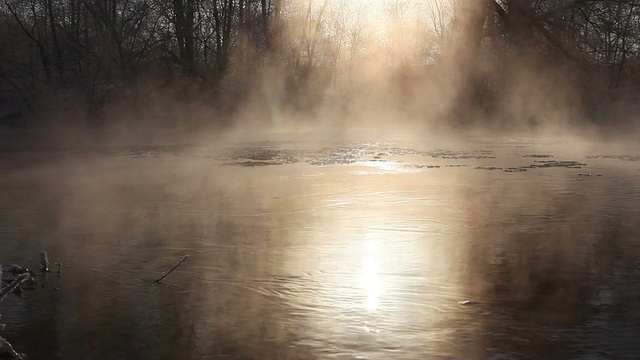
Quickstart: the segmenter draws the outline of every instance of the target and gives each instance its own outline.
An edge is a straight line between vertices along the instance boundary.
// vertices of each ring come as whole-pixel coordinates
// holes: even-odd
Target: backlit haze
[[[281,0],[128,0],[8,0],[0,2],[0,259],[4,281],[13,280],[12,264],[39,270],[39,254],[46,250],[53,272],[40,274],[20,295],[10,294],[0,305],[3,338],[32,359],[385,359],[640,358],[640,144],[638,140],[640,81],[640,1],[472,0],[411,1]]]

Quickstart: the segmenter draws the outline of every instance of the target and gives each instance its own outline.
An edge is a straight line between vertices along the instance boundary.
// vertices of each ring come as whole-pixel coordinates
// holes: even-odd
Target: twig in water
[[[25,358],[23,355],[16,352],[8,341],[1,337],[0,338],[0,358],[5,359],[23,360]],[[27,280],[31,277],[30,273],[27,272],[20,274],[8,285],[0,290],[0,301],[4,300],[7,294],[12,292],[23,282]],[[0,271],[1,273],[1,266]]]
[[[25,356],[16,352],[12,346],[8,341],[1,337],[0,338],[0,358],[3,359],[8,359],[21,360],[25,359]]]
[[[189,258],[189,255],[185,255],[184,257],[165,274],[164,274],[158,279],[154,281],[154,283],[158,283],[170,274],[176,269],[184,262]]]
[[[23,282],[30,278],[30,274],[29,273],[25,273],[18,275],[9,285],[1,289],[0,291],[0,301],[2,301],[6,295],[10,293],[16,288]]]

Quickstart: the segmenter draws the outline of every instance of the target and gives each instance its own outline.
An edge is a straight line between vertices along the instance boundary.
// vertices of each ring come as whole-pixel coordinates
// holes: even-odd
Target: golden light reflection
[[[448,240],[449,236],[457,238],[458,234],[448,230],[449,223],[456,223],[458,207],[449,207],[457,193],[448,185],[456,182],[444,175],[422,174],[407,176],[404,162],[386,162],[355,163],[349,168],[323,168],[321,176],[305,179],[296,190],[301,194],[275,214],[282,214],[273,225],[275,229],[284,229],[274,233],[286,246],[279,252],[284,258],[277,261],[277,272],[285,275],[276,280],[277,294],[282,294],[291,313],[301,318],[308,332],[321,347],[329,341],[347,349],[356,342],[376,346],[377,341],[388,341],[400,346],[406,342],[406,336],[416,336],[427,344],[432,334],[429,329],[439,326],[450,316],[466,309],[456,303],[464,297],[459,296],[452,247],[460,243]],[[368,171],[370,175],[361,175],[359,171]],[[415,329],[426,329],[414,334]],[[294,274],[290,280],[286,274]],[[386,176],[377,176],[380,171]]]
[[[366,235],[364,263],[361,278],[361,285],[366,297],[364,304],[367,311],[374,311],[378,308],[379,300],[382,290],[382,283],[378,273],[378,239],[376,234],[370,233]]]
[[[360,175],[371,175],[391,173],[391,174],[404,173],[416,173],[420,170],[416,168],[408,168],[402,163],[395,161],[364,161],[357,164],[374,170],[358,171],[357,174]]]

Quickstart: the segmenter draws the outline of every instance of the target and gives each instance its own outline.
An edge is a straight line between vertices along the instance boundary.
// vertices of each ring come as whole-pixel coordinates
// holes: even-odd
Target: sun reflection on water
[[[448,179],[442,179],[431,175],[417,178],[408,177],[402,172],[385,172],[385,176],[369,175],[360,176],[356,171],[377,169],[364,167],[360,163],[348,175],[331,173],[332,179],[312,180],[313,191],[323,196],[309,197],[282,210],[291,224],[291,210],[303,205],[311,211],[294,213],[300,215],[299,226],[292,226],[276,235],[287,240],[287,248],[281,252],[284,262],[278,261],[277,272],[282,274],[273,285],[277,303],[283,298],[288,314],[304,323],[300,344],[323,348],[329,343],[342,351],[356,351],[369,355],[381,346],[400,350],[411,337],[426,348],[439,348],[446,334],[436,330],[465,308],[456,304],[461,298],[457,288],[452,246],[459,243],[445,240],[456,238],[457,233],[449,232],[445,220],[458,218],[451,216],[448,196],[456,196],[455,191],[445,192],[431,184],[440,182],[453,183]],[[282,222],[274,225],[282,229]]]
[[[368,170],[364,170],[356,171],[356,175],[376,175],[389,174],[410,173],[414,173],[419,172],[419,169],[415,168],[408,167],[404,164],[400,162],[396,161],[364,161],[357,164],[367,169]]]
[[[363,261],[363,268],[361,278],[361,286],[366,297],[364,303],[364,307],[369,311],[376,311],[379,305],[379,300],[382,290],[382,283],[378,273],[378,239],[376,234],[372,233],[368,233],[366,237],[365,248],[365,255]]]

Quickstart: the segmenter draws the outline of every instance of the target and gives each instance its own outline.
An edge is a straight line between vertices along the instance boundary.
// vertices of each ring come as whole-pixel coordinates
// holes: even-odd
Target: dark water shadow
[[[480,299],[487,314],[477,338],[488,355],[508,354],[520,358],[634,358],[640,351],[640,345],[632,338],[640,332],[640,292],[638,264],[640,225],[637,220],[637,197],[638,183],[620,173],[619,181],[588,183],[572,178],[548,183],[530,183],[525,190],[516,184],[502,183],[495,192],[481,194],[472,189],[470,194],[476,201],[468,203],[467,211],[473,230],[469,232],[468,252],[464,261],[468,266],[462,281],[467,285],[472,299]]]

